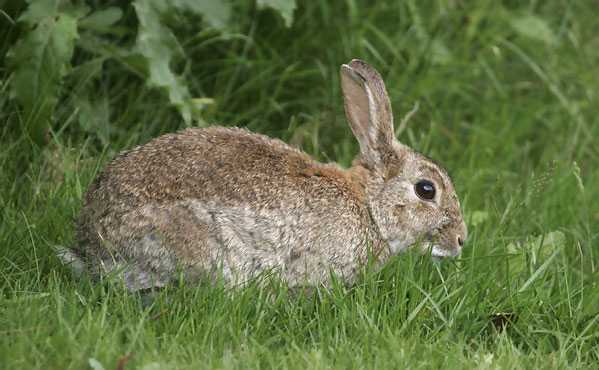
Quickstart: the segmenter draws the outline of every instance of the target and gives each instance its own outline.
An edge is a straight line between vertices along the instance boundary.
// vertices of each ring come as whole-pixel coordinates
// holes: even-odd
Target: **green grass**
[[[117,286],[74,279],[53,254],[53,246],[73,243],[73,225],[86,187],[100,168],[119,151],[184,126],[162,95],[144,88],[143,83],[114,63],[106,65],[100,74],[69,81],[46,147],[38,148],[24,134],[25,123],[7,93],[8,75],[0,69],[0,368],[85,369],[93,358],[109,370],[126,361],[125,368],[474,368],[478,369],[597,368],[599,361],[599,115],[599,27],[593,2],[482,1],[478,2],[402,2],[372,5],[350,0],[333,6],[324,1],[302,2],[292,29],[281,29],[274,14],[266,12],[240,22],[241,37],[223,40],[211,32],[188,37],[183,44],[194,65],[186,73],[194,94],[215,98],[216,105],[206,112],[206,121],[243,126],[292,142],[318,158],[348,165],[358,149],[344,120],[337,73],[339,64],[357,56],[370,62],[384,74],[398,123],[417,101],[421,107],[399,139],[442,163],[452,175],[469,225],[470,237],[461,258],[436,265],[426,257],[409,254],[398,257],[381,271],[367,271],[355,286],[321,290],[313,298],[293,297],[274,281],[228,292],[218,286],[174,286],[160,293],[150,306]],[[77,99],[86,92],[94,113],[81,120]],[[548,26],[550,35],[526,21],[531,14]],[[509,315],[511,321],[499,330],[492,322]]]

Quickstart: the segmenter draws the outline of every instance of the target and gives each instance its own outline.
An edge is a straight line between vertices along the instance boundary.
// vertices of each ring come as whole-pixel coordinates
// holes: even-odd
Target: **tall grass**
[[[381,271],[366,271],[356,286],[317,290],[313,297],[294,296],[275,281],[267,281],[230,292],[216,285],[175,285],[159,293],[151,303],[118,287],[74,278],[55,258],[52,247],[73,243],[73,225],[86,187],[103,165],[121,150],[185,126],[161,93],[145,88],[143,82],[112,61],[99,70],[84,70],[66,88],[70,91],[58,106],[46,146],[35,146],[22,128],[26,123],[17,104],[8,97],[9,74],[0,70],[0,368],[259,368],[594,368],[599,361],[599,253],[597,249],[599,233],[599,140],[597,89],[599,85],[599,30],[593,2],[425,2],[301,1],[292,28],[284,29],[273,12],[258,12],[239,21],[239,34],[225,39],[215,32],[189,33],[181,43],[191,63],[185,75],[194,96],[209,96],[216,102],[203,113],[207,123],[242,126],[289,141],[323,161],[337,161],[347,166],[358,149],[344,120],[337,74],[339,65],[359,56],[377,67],[386,80],[397,122],[418,102],[420,108],[398,139],[441,162],[451,173],[461,198],[471,233],[462,257],[436,265],[425,256],[406,254],[395,259]],[[16,26],[7,25],[6,45]],[[83,93],[90,106],[79,105]]]

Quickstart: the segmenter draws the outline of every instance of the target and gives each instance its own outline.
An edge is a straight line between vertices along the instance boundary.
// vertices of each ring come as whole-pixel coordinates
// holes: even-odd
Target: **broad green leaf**
[[[192,112],[190,104],[191,96],[186,85],[180,76],[175,75],[170,66],[174,55],[182,52],[175,36],[167,26],[161,22],[161,13],[165,11],[166,5],[160,0],[147,0],[133,2],[139,21],[139,26],[136,47],[137,51],[146,58],[148,72],[147,83],[149,87],[165,89],[168,94],[170,103],[177,108],[187,124],[191,123],[192,117]]]
[[[101,10],[95,11],[85,18],[81,19],[79,26],[82,28],[91,29],[99,31],[103,31],[108,29],[122,17],[123,13],[121,9],[117,7],[111,7]]]
[[[18,22],[31,26],[35,26],[36,24],[49,17],[53,17],[65,14],[77,19],[85,16],[90,11],[89,7],[83,4],[76,4],[69,0],[27,0],[28,6],[26,10],[18,17]]]
[[[173,7],[183,11],[188,11],[202,16],[203,21],[212,27],[219,29],[224,29],[227,25],[230,19],[231,7],[230,3],[222,0],[175,0],[171,2]]]
[[[41,3],[53,3],[49,2],[35,2],[35,12],[31,11],[25,18],[29,22],[35,20],[39,21],[35,28],[30,28],[25,32],[25,36],[11,49],[9,65],[14,74],[11,84],[11,96],[21,104],[24,110],[24,116],[30,135],[35,142],[39,144],[43,143],[46,130],[58,101],[61,83],[63,78],[68,72],[74,48],[74,43],[78,36],[77,31],[77,19],[66,14],[51,14],[42,19],[38,13]]]
[[[139,22],[139,26],[136,44],[136,49],[144,58],[147,69],[147,82],[148,86],[165,90],[168,94],[170,103],[178,109],[185,122],[189,125],[193,118],[200,120],[199,112],[203,106],[193,100],[186,84],[182,78],[174,73],[171,66],[174,57],[184,54],[175,36],[164,20],[169,13],[174,11],[189,12],[201,15],[206,23],[215,28],[222,28],[227,24],[230,14],[230,3],[214,0],[195,1],[191,0],[175,0],[171,2],[165,2],[161,0],[138,0],[133,3]]]
[[[280,14],[284,20],[287,27],[291,26],[293,22],[293,13],[296,7],[296,3],[295,0],[257,0],[257,4],[259,8],[264,8],[268,7],[271,8]]]
[[[512,18],[510,21],[511,26],[520,34],[526,37],[536,40],[545,42],[549,44],[553,44],[557,41],[554,33],[544,20],[532,14],[530,14]]]
[[[80,128],[87,132],[91,133],[98,138],[103,145],[108,145],[110,141],[111,126],[110,125],[110,108],[108,100],[105,96],[101,96],[93,100],[84,95],[76,97],[77,106],[79,109],[79,115],[78,119]]]
[[[59,11],[59,7],[63,1],[61,0],[28,0],[29,5],[26,10],[22,13],[18,19],[18,21],[26,24],[32,26],[40,22],[47,17],[56,15]]]
[[[97,78],[101,76],[105,59],[104,57],[98,57],[74,66],[69,72],[69,79],[73,81],[77,81],[77,88],[73,91],[79,96],[78,90],[84,86],[86,82]]]

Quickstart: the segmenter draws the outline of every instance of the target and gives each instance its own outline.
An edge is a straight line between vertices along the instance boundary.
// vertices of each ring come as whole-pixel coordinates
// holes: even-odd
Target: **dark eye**
[[[416,193],[421,199],[430,201],[434,199],[436,192],[435,186],[434,185],[431,181],[427,180],[419,180],[415,185],[415,189]]]

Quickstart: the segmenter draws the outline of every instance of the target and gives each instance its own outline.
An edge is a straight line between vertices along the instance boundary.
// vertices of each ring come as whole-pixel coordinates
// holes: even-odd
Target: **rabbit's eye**
[[[416,193],[421,199],[429,201],[434,199],[436,192],[436,190],[434,185],[431,181],[427,180],[419,180],[415,185],[415,191]]]

